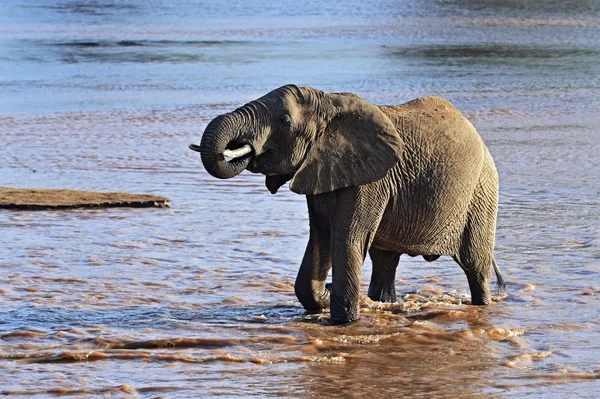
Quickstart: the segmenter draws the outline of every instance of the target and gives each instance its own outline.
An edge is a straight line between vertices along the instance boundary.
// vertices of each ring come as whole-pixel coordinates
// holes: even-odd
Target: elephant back
[[[478,158],[482,159],[485,146],[478,132],[468,119],[449,101],[443,98],[435,96],[428,96],[415,99],[404,104],[393,106],[378,106],[392,120],[402,138],[431,151],[435,147],[445,152],[452,151],[455,146],[468,151],[478,150]]]
[[[380,106],[383,112],[393,121],[400,136],[407,146],[402,158],[389,175],[393,185],[398,191],[393,195],[397,202],[391,206],[397,209],[399,220],[403,220],[402,224],[386,227],[395,231],[395,236],[410,237],[404,250],[409,252],[420,253],[418,249],[410,246],[421,242],[443,254],[458,247],[471,204],[482,194],[477,192],[484,171],[490,172],[485,183],[486,190],[497,189],[497,177],[491,178],[491,171],[495,171],[494,165],[483,141],[474,127],[449,101],[438,97],[424,97],[399,106]]]

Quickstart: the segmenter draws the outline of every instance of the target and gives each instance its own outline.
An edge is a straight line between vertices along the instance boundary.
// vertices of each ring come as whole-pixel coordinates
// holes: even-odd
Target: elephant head
[[[231,112],[217,117],[208,124],[202,137],[200,146],[190,145],[191,150],[200,152],[204,167],[213,176],[224,179],[234,177],[246,169],[252,172],[266,174],[266,187],[273,193],[291,179],[290,189],[297,193],[311,195],[323,193],[346,187],[367,184],[383,178],[398,161],[404,149],[404,144],[392,122],[378,107],[363,100],[358,96],[346,93],[327,93],[314,89],[288,85],[279,88]]]

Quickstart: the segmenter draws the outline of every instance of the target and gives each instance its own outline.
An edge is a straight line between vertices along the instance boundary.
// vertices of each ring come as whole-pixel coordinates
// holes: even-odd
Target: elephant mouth
[[[255,155],[249,163],[246,169],[253,173],[259,173],[263,174],[267,176],[273,176],[279,174],[274,166],[273,157],[275,151],[269,148],[265,148],[260,154],[253,154]]]

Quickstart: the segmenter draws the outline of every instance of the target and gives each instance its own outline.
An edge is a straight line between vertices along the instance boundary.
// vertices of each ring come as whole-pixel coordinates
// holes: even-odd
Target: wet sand
[[[502,2],[426,2],[420,7],[354,1],[343,7],[332,3],[309,3],[298,16],[284,3],[272,3],[258,10],[239,3],[226,10],[185,1],[149,8],[145,2],[74,2],[27,7],[10,0],[0,19],[0,115],[0,186],[109,192],[159,193],[172,200],[169,208],[74,209],[46,211],[0,210],[0,393],[9,397],[236,397],[267,396],[290,397],[356,396],[437,397],[592,398],[600,389],[600,213],[599,68],[599,11],[578,2],[548,1],[531,6]],[[212,118],[281,85],[292,82],[332,91],[352,91],[377,104],[397,104],[424,95],[440,95],[451,100],[475,125],[495,158],[501,183],[496,254],[508,285],[489,307],[470,307],[467,280],[458,266],[446,256],[430,264],[419,258],[402,257],[396,278],[398,304],[379,304],[365,298],[372,268],[368,259],[362,272],[361,320],[343,328],[321,325],[326,314],[306,315],[294,295],[293,284],[309,235],[305,199],[283,187],[277,195],[268,194],[263,177],[246,172],[232,180],[215,180],[202,169],[198,154],[188,150]]]

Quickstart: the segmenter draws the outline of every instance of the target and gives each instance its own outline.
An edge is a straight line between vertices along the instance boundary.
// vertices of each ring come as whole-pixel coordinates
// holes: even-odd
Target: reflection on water
[[[123,1],[4,2],[0,21],[0,186],[146,192],[170,197],[171,209],[125,209],[42,212],[1,211],[0,263],[0,393],[7,395],[230,397],[250,396],[319,397],[335,391],[343,396],[456,397],[594,397],[599,387],[600,209],[598,180],[600,72],[598,65],[600,10],[588,2],[432,1],[403,5],[388,1],[308,2],[300,11],[296,2],[267,2],[255,9],[246,2],[196,2],[179,0],[163,4]],[[285,189],[274,196],[267,193],[263,178],[249,173],[225,182],[209,177],[187,145],[198,140],[208,120],[276,87],[291,82],[334,91],[353,91],[376,103],[396,104],[431,93],[449,98],[475,123],[495,158],[501,180],[496,256],[508,281],[507,291],[485,309],[469,307],[466,278],[452,260],[443,258],[430,264],[416,258],[403,258],[397,276],[398,304],[379,304],[362,297],[361,320],[344,328],[322,326],[319,315],[306,315],[295,298],[292,286],[308,235],[305,199]],[[371,271],[368,260],[361,283],[365,295]]]
[[[540,59],[559,59],[567,57],[574,62],[577,57],[598,57],[598,49],[575,48],[565,47],[552,47],[504,45],[497,44],[485,45],[478,45],[450,45],[418,46],[398,49],[394,54],[400,58],[439,59],[446,62],[450,59],[455,59],[458,61],[465,62],[469,61],[477,64],[482,63],[496,65],[504,65],[517,67],[522,66],[514,63],[520,61],[532,63],[532,67]],[[574,65],[570,67],[574,70]]]

